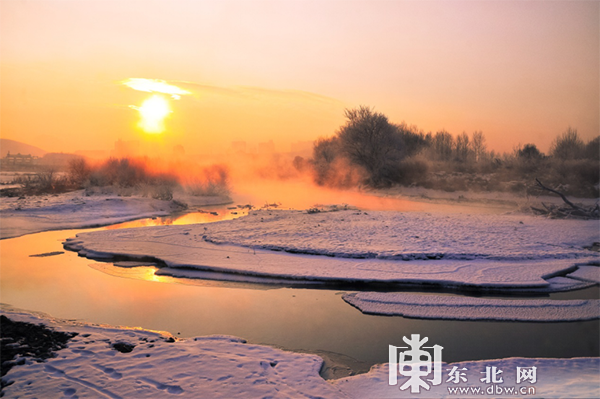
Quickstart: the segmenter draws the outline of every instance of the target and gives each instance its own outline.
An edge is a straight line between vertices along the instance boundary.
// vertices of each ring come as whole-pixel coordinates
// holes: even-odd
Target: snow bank
[[[575,221],[551,221],[536,218],[490,215],[458,215],[436,216],[414,213],[344,211],[312,214],[295,211],[256,211],[243,218],[208,224],[177,226],[163,226],[82,233],[64,243],[65,248],[76,251],[82,256],[106,260],[117,258],[121,260],[152,259],[161,261],[164,274],[183,275],[173,270],[196,270],[235,274],[239,276],[265,277],[293,281],[318,281],[332,283],[431,284],[466,288],[558,291],[583,287],[594,283],[558,276],[577,270],[576,264],[596,261],[598,254],[582,248],[597,239],[597,222]]]
[[[74,192],[51,195],[3,198],[0,208],[0,217],[2,224],[0,238],[4,239],[43,231],[92,227],[107,225],[143,218],[168,215],[175,211],[183,209],[179,203],[172,201],[165,201],[144,197],[122,197],[115,195],[99,195],[85,196],[82,189]],[[202,201],[203,205],[222,204],[228,201],[223,197],[198,197],[197,201]]]
[[[455,365],[469,378],[459,386],[489,388],[478,381],[486,367],[496,367],[502,371],[503,382],[500,387],[534,387],[537,393],[529,397],[559,398],[596,397],[600,395],[599,358],[553,359],[524,359],[518,358],[442,364],[444,378],[442,384],[418,395],[399,390],[397,385],[388,385],[388,364],[374,366],[369,373],[337,380],[326,381],[318,375],[323,360],[316,355],[288,352],[266,346],[249,344],[238,338],[227,336],[213,336],[176,340],[168,334],[138,329],[117,328],[65,321],[4,307],[0,313],[13,320],[46,325],[61,332],[74,332],[78,334],[67,343],[67,348],[57,351],[57,356],[40,363],[26,357],[17,359],[17,364],[2,378],[7,385],[3,390],[5,397],[35,398],[44,397],[164,398],[168,397],[189,398],[337,398],[466,397],[462,395],[448,395],[448,388],[456,386],[445,379],[449,371]],[[537,381],[534,385],[527,381],[516,384],[515,367],[533,367],[537,368]],[[132,348],[130,353],[118,348]],[[400,385],[404,382],[405,377],[399,376]],[[504,393],[501,397],[513,397]]]
[[[600,318],[600,300],[549,300],[545,299],[527,300],[509,300],[451,296],[447,295],[423,295],[407,293],[394,293],[360,292],[356,293],[343,294],[343,299],[363,312],[368,314],[391,315],[429,319],[476,320],[533,321],[538,322],[579,321],[596,319]]]
[[[239,338],[227,336],[212,336],[181,340],[175,340],[167,334],[141,330],[116,328],[61,321],[22,312],[5,310],[1,313],[14,320],[38,324],[43,323],[59,331],[79,333],[76,337],[70,340],[67,348],[57,352],[57,357],[38,363],[26,358],[26,363],[12,368],[3,379],[12,384],[4,388],[5,397],[33,398],[43,397],[163,398],[167,397],[190,398],[308,398],[312,397],[347,398],[341,391],[324,380],[318,375],[323,360],[315,355],[287,352],[266,346],[252,345]],[[135,346],[130,353],[122,353],[112,347],[116,342]]]

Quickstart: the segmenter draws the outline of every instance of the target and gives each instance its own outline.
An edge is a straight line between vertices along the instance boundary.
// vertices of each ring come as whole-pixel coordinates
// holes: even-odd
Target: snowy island
[[[157,274],[185,277],[211,278],[210,272],[219,273],[212,278],[241,280],[286,283],[373,284],[392,287],[423,285],[467,290],[549,292],[579,289],[600,282],[598,253],[588,249],[598,238],[597,221],[552,220],[523,215],[475,215],[457,214],[433,215],[425,213],[367,212],[348,210],[315,213],[303,211],[258,210],[238,219],[206,224],[123,229],[82,233],[64,242],[64,247],[89,258],[110,261],[152,261],[160,267]]]

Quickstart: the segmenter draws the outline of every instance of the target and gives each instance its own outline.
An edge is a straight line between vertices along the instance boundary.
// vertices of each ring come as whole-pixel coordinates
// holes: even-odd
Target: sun
[[[172,112],[166,99],[162,95],[155,94],[145,100],[140,107],[136,107],[132,106],[132,108],[137,109],[140,114],[141,119],[138,126],[147,133],[158,134],[165,131],[164,119]]]

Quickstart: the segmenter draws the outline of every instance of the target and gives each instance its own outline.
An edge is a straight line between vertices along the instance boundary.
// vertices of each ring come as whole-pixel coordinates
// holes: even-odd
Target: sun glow
[[[171,112],[168,102],[163,96],[155,94],[144,101],[140,107],[132,106],[131,107],[139,111],[141,119],[138,126],[146,132],[156,134],[162,133],[165,129],[164,120]]]
[[[129,107],[136,110],[140,113],[141,121],[137,124],[145,133],[158,134],[165,131],[164,119],[172,113],[169,104],[169,99],[162,95],[170,95],[172,100],[179,100],[182,95],[189,95],[193,93],[159,79],[131,78],[119,82],[122,84],[134,90],[150,93],[161,93],[159,94],[154,94],[145,100],[140,107],[132,105]]]

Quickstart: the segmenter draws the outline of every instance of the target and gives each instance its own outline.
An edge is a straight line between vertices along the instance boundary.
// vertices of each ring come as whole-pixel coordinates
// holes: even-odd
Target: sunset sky
[[[291,143],[332,135],[343,120],[343,108],[368,105],[387,115],[392,122],[405,122],[430,132],[445,129],[454,134],[482,130],[491,149],[510,151],[515,145],[533,142],[546,152],[553,138],[571,125],[587,140],[599,134],[600,94],[600,3],[596,1],[421,1],[200,1],[0,0],[1,136],[41,147],[47,151],[110,150],[117,139],[142,141],[151,136],[140,127],[138,110],[153,93],[134,89],[122,83],[131,78],[158,79],[190,93],[175,97],[161,95],[171,108],[159,138],[166,148],[181,143],[189,154],[225,151],[232,141],[245,140],[250,144],[272,139],[278,150],[289,151]]]

